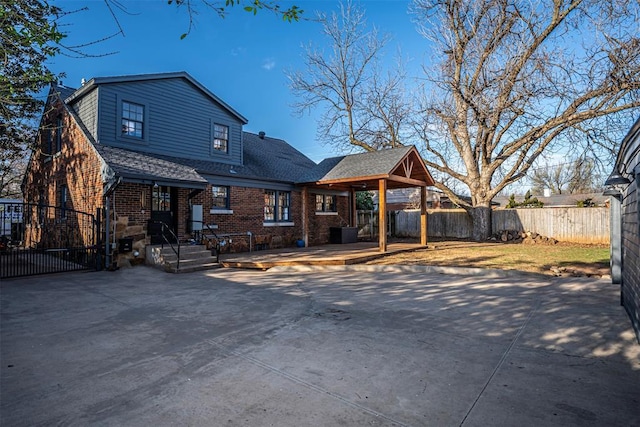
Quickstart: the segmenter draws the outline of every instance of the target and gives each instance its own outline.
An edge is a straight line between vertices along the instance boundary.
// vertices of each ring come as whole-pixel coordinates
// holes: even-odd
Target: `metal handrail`
[[[192,220],[192,223],[198,223],[205,227],[210,234],[206,234],[202,233],[201,236],[209,242],[213,248],[213,251],[215,251],[216,262],[219,262],[220,246],[220,239],[213,229],[207,224],[202,221]],[[213,238],[209,237],[213,235]]]
[[[161,225],[161,236],[164,241],[161,244],[161,248],[164,249],[164,242],[168,244],[176,255],[177,257],[176,271],[179,271],[180,265],[180,243],[178,238],[174,231],[165,223],[162,221],[153,220],[152,223]],[[177,247],[177,251],[173,244],[165,235],[165,229],[170,233],[175,240]]]

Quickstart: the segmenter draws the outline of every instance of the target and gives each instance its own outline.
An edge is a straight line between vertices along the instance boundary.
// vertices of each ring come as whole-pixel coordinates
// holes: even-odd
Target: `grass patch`
[[[585,245],[562,243],[555,245],[535,245],[492,243],[484,243],[456,241],[450,242],[431,242],[429,249],[393,255],[369,262],[369,264],[393,264],[449,266],[491,268],[509,270],[515,270],[553,275],[558,275],[558,271],[568,275],[575,275],[600,276],[609,274],[609,263],[610,255],[608,246],[598,245]]]

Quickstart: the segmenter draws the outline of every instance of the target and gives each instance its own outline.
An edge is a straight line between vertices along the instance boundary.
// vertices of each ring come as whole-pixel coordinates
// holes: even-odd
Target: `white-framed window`
[[[268,222],[287,222],[291,220],[290,213],[290,207],[291,193],[286,191],[266,190],[264,194],[264,198],[265,202],[264,207],[264,220]]]
[[[337,196],[334,195],[316,194],[315,201],[315,212],[337,212]]]
[[[227,186],[212,186],[212,210],[230,210],[230,188]]]
[[[218,124],[214,124],[213,129],[213,144],[212,146],[214,150],[224,152],[228,152],[229,138],[229,127],[225,125]]]
[[[136,104],[122,100],[122,108],[121,135],[123,136],[143,139],[144,135],[144,105]]]

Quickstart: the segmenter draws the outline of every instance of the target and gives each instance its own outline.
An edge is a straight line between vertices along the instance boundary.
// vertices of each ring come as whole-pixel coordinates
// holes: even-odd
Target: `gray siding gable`
[[[248,121],[184,72],[167,74],[100,78],[93,79],[67,99],[98,143],[110,146],[153,154],[204,160],[236,165],[242,165],[242,127]],[[121,134],[122,109],[122,101],[144,106],[144,119],[143,138],[126,137]],[[222,152],[212,148],[214,123],[229,127],[228,152]],[[97,115],[92,116],[85,108],[98,87]],[[95,121],[96,125],[92,126],[90,121]]]
[[[79,119],[93,138],[97,141],[98,115],[98,88],[94,88],[72,105],[72,107]]]

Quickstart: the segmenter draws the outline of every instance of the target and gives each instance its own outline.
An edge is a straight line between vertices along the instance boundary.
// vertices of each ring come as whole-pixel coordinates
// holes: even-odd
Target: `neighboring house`
[[[399,188],[401,189],[389,190],[387,196],[387,211],[393,211],[420,209],[421,197],[419,188]],[[429,188],[426,193],[427,209],[455,209],[460,207],[440,190],[433,188]],[[378,196],[376,192],[372,198],[374,205],[378,206]],[[471,198],[467,196],[457,195],[464,201],[471,203]],[[497,206],[496,202],[492,202],[492,206]]]
[[[605,183],[606,189],[605,194],[611,195],[611,254],[612,282],[621,284],[621,303],[629,315],[637,337],[640,343],[640,117],[622,141],[613,171]]]
[[[405,147],[362,157],[364,167],[378,174],[366,177],[359,170],[332,181],[332,169],[315,163],[283,140],[243,131],[248,120],[186,73],[179,72],[90,79],[77,90],[58,85],[51,88],[37,141],[39,148],[33,151],[23,183],[24,201],[42,205],[53,205],[90,213],[102,210],[106,213],[104,232],[114,244],[121,238],[133,239],[133,250],[142,252],[146,245],[157,243],[156,224],[163,221],[171,231],[164,233],[169,240],[174,234],[181,241],[197,238],[199,229],[208,227],[221,236],[228,236],[232,251],[249,250],[251,245],[270,248],[294,245],[298,239],[304,238],[307,245],[327,244],[330,228],[354,224],[355,188],[368,182],[389,182],[391,186],[425,186],[433,183],[414,147]],[[335,168],[345,164],[342,160],[358,155],[329,159]]]
[[[0,250],[6,249],[8,243],[11,241],[21,240],[21,230],[23,219],[23,215],[22,211],[23,205],[23,201],[19,199],[0,198]]]
[[[547,196],[535,196],[539,201],[543,203],[545,208],[557,208],[578,207],[581,202],[583,203],[588,200],[596,206],[606,206],[609,198],[601,193],[581,193],[577,194],[554,194]],[[493,200],[493,202],[498,203],[500,208],[504,208],[508,205],[510,197],[500,196],[496,196]],[[524,196],[516,196],[516,202],[521,202],[524,200]]]
[[[400,188],[402,189],[389,190],[387,194],[387,209],[390,211],[394,211],[410,209],[419,209],[420,207],[421,197],[419,188]],[[432,189],[427,189],[427,208],[430,209],[441,208],[441,200],[447,199],[442,192],[431,188]],[[372,196],[372,201],[376,207],[378,204],[378,194],[374,193]]]

